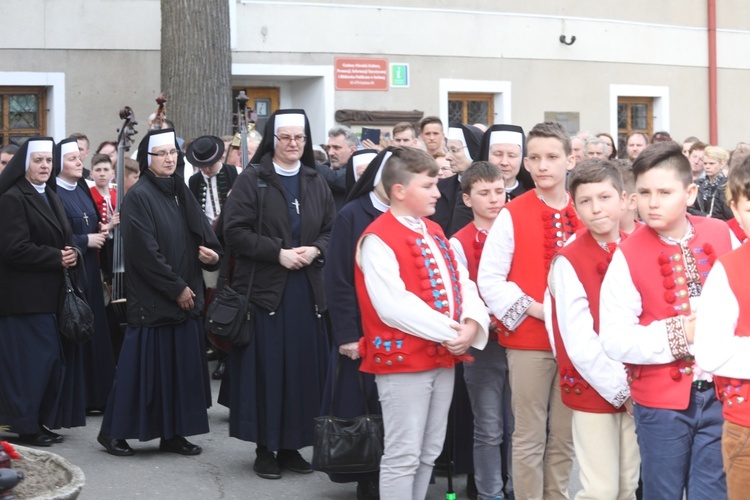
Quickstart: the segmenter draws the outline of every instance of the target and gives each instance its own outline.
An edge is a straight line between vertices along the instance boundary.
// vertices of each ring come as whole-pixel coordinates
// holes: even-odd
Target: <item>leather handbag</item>
[[[206,330],[212,334],[221,342],[227,342],[234,346],[244,346],[249,344],[252,339],[254,326],[255,306],[250,301],[250,296],[254,279],[256,263],[253,263],[246,295],[244,297],[228,285],[225,277],[228,272],[228,265],[224,267],[223,275],[218,278],[221,285],[214,295],[211,303],[208,307],[206,313]],[[268,184],[258,176],[259,195],[258,222],[257,226],[259,234],[262,228],[264,192]],[[253,167],[258,172],[259,166],[253,163]],[[230,259],[226,259],[227,264]]]
[[[94,334],[94,316],[92,310],[85,300],[83,290],[72,282],[70,274],[67,268],[63,268],[63,287],[57,319],[58,330],[65,339],[75,343],[82,343],[91,339]],[[86,282],[81,253],[79,251],[79,259],[78,274],[84,274],[80,281]]]
[[[384,448],[384,430],[382,416],[370,413],[361,372],[357,372],[360,387],[365,408],[365,414],[352,418],[338,418],[333,415],[333,406],[336,386],[338,382],[341,356],[337,360],[336,373],[331,398],[331,403],[328,416],[315,417],[314,441],[313,446],[313,468],[321,472],[345,474],[378,472]]]

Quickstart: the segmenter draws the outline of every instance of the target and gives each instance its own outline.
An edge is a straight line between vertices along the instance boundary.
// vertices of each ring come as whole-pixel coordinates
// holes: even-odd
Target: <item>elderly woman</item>
[[[138,147],[138,159],[142,173],[139,181],[130,189],[121,207],[121,213],[128,323],[113,386],[107,404],[98,441],[113,456],[126,456],[135,453],[125,439],[134,438],[144,441],[160,438],[160,451],[189,455],[198,455],[203,448],[186,440],[185,436],[209,432],[206,408],[211,404],[202,325],[199,316],[204,304],[201,268],[214,271],[218,266],[221,249],[209,223],[181,176],[182,168],[174,129],[150,130]]]
[[[66,389],[63,383],[65,362],[56,320],[63,282],[63,269],[76,266],[77,254],[73,248],[71,231],[62,203],[48,183],[52,173],[53,140],[47,137],[31,138],[22,146],[0,176],[0,284],[0,336],[2,343],[0,350],[0,379],[2,386],[0,393],[0,422],[19,434],[19,443],[46,447],[63,439],[47,428],[59,428],[60,392]]]
[[[723,172],[729,158],[729,153],[720,147],[708,146],[704,151],[703,167],[705,175],[697,180],[698,192],[694,208],[697,208],[707,216],[727,221],[733,218],[733,214],[727,203],[726,191],[727,179]]]
[[[91,340],[81,346],[85,376],[78,383],[85,382],[86,408],[90,411],[103,411],[113,382],[116,362],[105,310],[99,260],[99,251],[106,242],[107,230],[100,223],[100,216],[89,188],[82,178],[83,165],[75,138],[68,138],[57,144],[53,157],[58,195],[62,201],[69,222],[73,232],[73,242],[83,253],[83,262],[86,272],[87,281],[84,286],[87,301],[94,314],[94,334]]]
[[[283,468],[300,473],[312,472],[310,464],[301,457],[297,450],[313,443],[313,418],[318,415],[325,378],[328,345],[321,315],[326,309],[322,272],[323,259],[335,214],[335,208],[331,192],[322,176],[315,170],[309,124],[303,110],[278,110],[267,122],[265,136],[250,163],[259,164],[259,171],[249,167],[237,178],[224,210],[224,237],[236,258],[233,285],[242,294],[246,293],[254,269],[250,300],[256,306],[255,333],[249,345],[231,350],[228,363],[229,382],[230,436],[257,443],[254,471],[262,478],[278,479]],[[262,227],[258,227],[259,177],[266,182],[262,211]]]

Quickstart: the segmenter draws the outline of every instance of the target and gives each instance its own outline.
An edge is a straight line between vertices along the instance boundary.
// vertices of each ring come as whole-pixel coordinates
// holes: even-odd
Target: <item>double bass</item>
[[[116,214],[120,211],[124,195],[125,155],[132,145],[132,138],[137,132],[134,127],[137,123],[133,111],[128,105],[120,110],[119,116],[123,123],[118,132],[116,186]],[[111,303],[119,323],[126,323],[126,302],[124,286],[124,261],[122,241],[120,226],[116,225],[113,230],[113,257]]]
[[[157,109],[154,115],[154,118],[151,124],[151,130],[160,130],[163,126],[164,121],[166,118],[166,105],[167,99],[165,94],[162,92],[156,97]]]

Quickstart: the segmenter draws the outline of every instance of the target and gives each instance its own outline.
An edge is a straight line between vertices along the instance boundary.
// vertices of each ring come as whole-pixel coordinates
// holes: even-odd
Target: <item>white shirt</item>
[[[552,327],[550,290],[554,290],[556,305],[556,317],[560,334],[569,358],[578,372],[605,400],[617,407],[621,406],[630,395],[630,391],[624,364],[608,357],[603,348],[598,334],[594,331],[594,323],[587,294],[573,267],[565,257],[559,255],[552,263],[550,277],[550,287],[545,294],[545,323],[553,350],[555,349]]]
[[[507,279],[513,260],[515,247],[512,217],[508,209],[503,209],[495,220],[489,232],[484,247],[478,270],[477,284],[483,299],[496,318],[509,330],[514,331],[527,317],[526,311],[534,301],[517,284]],[[508,314],[519,310],[520,314]]]
[[[750,379],[750,337],[739,337],[735,336],[740,307],[736,297],[730,288],[725,268],[720,262],[716,262],[706,280],[701,297],[701,307],[697,313],[694,348],[698,365],[704,370],[714,374],[733,378]]]
[[[212,222],[219,218],[221,209],[220,205],[217,179],[216,176],[210,177],[201,172],[206,187],[205,196],[205,205],[204,212],[208,219]]]
[[[435,310],[415,294],[407,290],[399,272],[399,266],[394,251],[376,235],[371,234],[364,237],[360,242],[357,250],[356,261],[363,273],[368,294],[381,320],[387,325],[418,337],[436,342],[442,342],[457,338],[457,332],[451,326],[458,324],[453,319]],[[488,339],[489,317],[479,296],[475,285],[468,277],[468,272],[463,264],[458,263],[458,273],[462,294],[462,309],[461,320],[472,319],[481,325],[471,346],[483,350]],[[448,277],[449,272],[441,252],[433,238],[428,235],[424,223],[418,219],[397,217],[398,221],[410,228],[422,233],[435,258],[441,276]],[[451,317],[454,311],[453,292],[451,286],[446,286],[446,299],[450,305]]]

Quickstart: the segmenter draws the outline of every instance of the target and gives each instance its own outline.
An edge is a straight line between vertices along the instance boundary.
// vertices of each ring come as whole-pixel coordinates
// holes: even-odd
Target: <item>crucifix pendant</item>
[[[294,202],[291,204],[296,208],[296,212],[299,216],[300,212],[300,205],[299,201],[295,198]]]
[[[89,220],[88,216],[84,211],[83,216],[85,223],[88,227]]]

